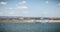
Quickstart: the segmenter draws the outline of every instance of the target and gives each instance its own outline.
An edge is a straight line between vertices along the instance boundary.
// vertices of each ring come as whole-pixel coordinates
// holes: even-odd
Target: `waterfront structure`
[[[0,22],[60,22],[60,18],[51,18],[43,17],[45,18],[39,17],[17,17],[7,18],[9,17],[5,18],[0,17]]]

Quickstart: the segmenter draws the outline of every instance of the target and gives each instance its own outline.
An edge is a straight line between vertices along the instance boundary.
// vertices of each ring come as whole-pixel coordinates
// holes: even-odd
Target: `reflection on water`
[[[24,22],[26,23],[21,22],[15,23],[17,22],[0,22],[0,32],[60,32],[60,23],[47,23],[49,22],[45,23],[38,22],[32,23],[28,23]]]

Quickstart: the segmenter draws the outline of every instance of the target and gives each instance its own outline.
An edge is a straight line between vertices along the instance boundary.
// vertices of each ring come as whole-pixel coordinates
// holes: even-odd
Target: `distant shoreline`
[[[22,18],[22,20],[20,19],[21,20],[16,19],[10,20],[6,19],[8,20],[0,20],[0,22],[40,22],[44,21],[51,22],[60,22],[60,20],[40,20],[28,19],[23,20]]]
[[[0,18],[0,22],[56,22],[60,22],[60,18],[43,18],[39,17],[41,18],[37,17],[31,17],[33,18],[27,17],[29,18]],[[43,21],[41,21],[41,20],[42,20]]]

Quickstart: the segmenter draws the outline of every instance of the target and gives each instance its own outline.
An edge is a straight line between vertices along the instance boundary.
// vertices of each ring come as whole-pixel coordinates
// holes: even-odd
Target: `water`
[[[22,23],[18,22],[19,23],[13,22],[0,22],[0,32],[60,32],[60,23],[42,23],[38,22],[34,23],[24,23],[20,22]]]

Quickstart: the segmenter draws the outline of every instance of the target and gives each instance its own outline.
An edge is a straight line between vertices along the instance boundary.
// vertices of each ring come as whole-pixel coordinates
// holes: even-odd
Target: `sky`
[[[17,16],[30,17],[60,17],[60,0],[0,0],[0,16]]]

